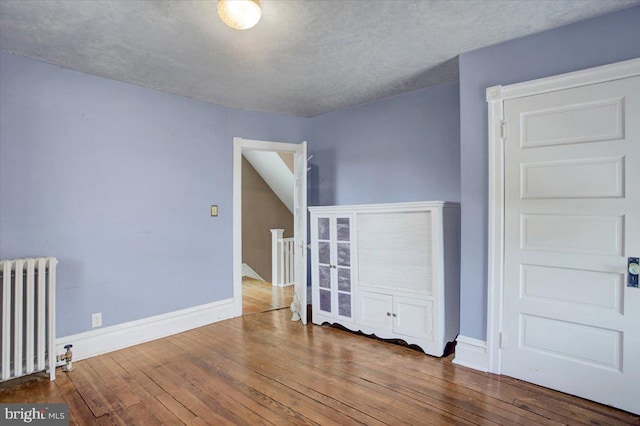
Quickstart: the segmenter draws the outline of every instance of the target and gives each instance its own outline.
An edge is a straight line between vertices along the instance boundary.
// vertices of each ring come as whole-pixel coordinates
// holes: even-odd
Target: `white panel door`
[[[294,156],[294,174],[295,178],[294,201],[294,238],[296,246],[294,251],[295,275],[295,293],[300,303],[300,315],[302,324],[307,324],[307,159],[307,142],[305,141],[299,144]]]
[[[640,76],[505,101],[506,136],[505,149],[505,263],[503,323],[502,373],[637,413],[640,409],[640,289],[626,286],[627,257],[640,257]]]

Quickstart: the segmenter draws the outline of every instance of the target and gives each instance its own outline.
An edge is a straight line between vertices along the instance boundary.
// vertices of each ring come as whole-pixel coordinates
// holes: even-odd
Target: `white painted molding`
[[[486,89],[486,100],[487,102],[491,101],[500,100],[502,99],[502,86],[498,85],[497,86],[493,86]]]
[[[460,335],[456,339],[455,357],[453,361],[454,364],[463,366],[484,372],[488,371],[488,367],[487,346],[485,341],[484,341]]]
[[[629,60],[559,75],[514,84],[502,87],[500,99],[504,100],[545,93],[594,84],[640,75],[640,58],[636,58]]]
[[[55,348],[55,354],[61,354],[65,352],[64,346],[72,343],[73,361],[80,360],[172,335],[234,317],[233,316],[233,298],[220,301],[129,322],[93,330],[56,339]]]
[[[489,182],[488,206],[489,210],[488,239],[488,264],[487,331],[487,339],[486,343],[488,372],[501,374],[501,351],[499,347],[499,335],[502,329],[504,252],[504,211],[505,207],[504,192],[504,139],[500,129],[504,118],[504,104],[505,100],[562,90],[626,78],[640,75],[640,57],[630,60],[540,79],[504,86],[493,86],[486,89],[486,97],[488,104]],[[507,127],[505,138],[510,130]]]
[[[266,281],[246,263],[242,263],[242,277],[248,276],[249,277],[257,280],[264,281]]]
[[[504,102],[499,98],[493,98],[488,104],[489,115],[488,120],[489,141],[488,152],[489,163],[488,190],[489,201],[488,206],[488,273],[487,314],[487,331],[488,371],[500,374],[501,367],[498,337],[502,326],[502,293],[504,245],[504,139],[501,130],[504,117]],[[502,86],[495,86],[486,90],[489,99],[489,90]]]
[[[309,213],[318,212],[322,212],[328,209],[333,213],[352,213],[365,212],[369,213],[386,212],[395,212],[399,210],[406,211],[421,211],[428,208],[437,207],[460,207],[460,202],[428,201],[424,202],[420,201],[418,202],[403,202],[395,203],[373,204],[349,205],[327,206],[314,206],[308,207]]]
[[[232,266],[233,272],[233,313],[234,317],[238,317],[242,315],[242,216],[242,186],[241,173],[243,140],[237,137],[233,137],[233,143],[232,186],[233,190],[232,201],[233,209],[232,213],[233,217],[232,224],[233,246]]]

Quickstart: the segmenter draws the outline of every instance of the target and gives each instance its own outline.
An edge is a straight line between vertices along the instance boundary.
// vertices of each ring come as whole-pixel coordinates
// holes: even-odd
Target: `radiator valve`
[[[66,350],[66,352],[62,355],[58,356],[58,361],[64,361],[65,365],[63,366],[63,370],[69,372],[69,371],[73,371],[72,358],[72,353],[71,349],[73,345],[69,344],[64,346]]]

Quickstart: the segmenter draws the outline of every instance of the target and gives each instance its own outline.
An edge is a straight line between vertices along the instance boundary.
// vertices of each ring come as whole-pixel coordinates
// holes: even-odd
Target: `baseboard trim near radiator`
[[[73,361],[77,361],[128,347],[186,331],[233,317],[233,298],[220,301],[129,322],[55,339],[55,354],[61,354],[65,352],[64,346],[72,343]]]
[[[480,340],[460,335],[456,340],[455,357],[452,363],[485,372],[488,372],[488,364],[487,345],[485,341]]]

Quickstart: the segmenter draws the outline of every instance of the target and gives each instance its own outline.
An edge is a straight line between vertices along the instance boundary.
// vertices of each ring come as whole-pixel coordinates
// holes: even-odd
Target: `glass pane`
[[[351,291],[350,280],[350,269],[342,268],[338,268],[338,289],[341,291],[345,291],[349,292]]]
[[[324,264],[330,264],[330,243],[328,242],[320,242],[318,243],[319,255],[319,263]]]
[[[327,312],[331,312],[331,293],[328,291],[322,290],[321,289],[319,293],[320,297],[320,304],[320,310]]]
[[[350,241],[350,218],[337,218],[337,241]]]
[[[338,260],[337,264],[340,266],[350,266],[350,244],[348,243],[339,243],[337,244],[338,248]]]
[[[319,266],[319,286],[325,288],[330,288],[330,267],[328,266]]]
[[[351,317],[351,295],[349,294],[343,294],[339,293],[338,296],[338,307],[339,315],[347,317]]]
[[[325,240],[329,240],[330,238],[330,225],[329,218],[319,218],[318,221],[318,239]]]

